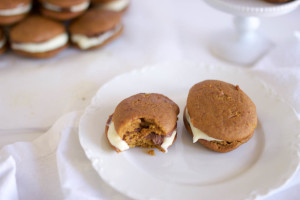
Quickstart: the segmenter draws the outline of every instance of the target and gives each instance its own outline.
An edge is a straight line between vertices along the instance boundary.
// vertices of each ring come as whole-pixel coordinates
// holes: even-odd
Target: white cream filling
[[[114,146],[121,151],[125,151],[125,150],[129,149],[129,147],[127,143],[120,137],[115,129],[114,122],[111,122],[109,126],[107,136],[110,143]]]
[[[98,36],[94,37],[88,37],[84,35],[79,34],[75,34],[71,36],[71,38],[72,42],[77,44],[81,49],[87,49],[92,47],[97,46],[103,43],[108,39],[114,35],[116,33],[121,30],[122,26],[123,25],[119,24],[114,29],[103,33]]]
[[[100,7],[106,10],[115,11],[121,11],[126,8],[129,4],[129,0],[114,0],[116,1],[109,2],[101,5]]]
[[[197,142],[200,138],[201,139],[209,141],[222,141],[224,140],[220,140],[209,136],[197,128],[193,126],[193,125],[190,120],[190,117],[188,113],[188,111],[186,108],[186,114],[185,112],[186,118],[190,126],[193,133],[193,143]]]
[[[165,151],[166,154],[168,151],[169,150],[167,150],[169,146],[171,146],[175,138],[176,134],[176,130],[175,130],[170,137],[165,137],[163,142],[161,146]]]
[[[123,140],[122,139],[119,135],[115,129],[114,122],[111,122],[109,125],[107,136],[110,143],[115,147],[121,151],[125,151],[125,150],[129,149],[129,147],[127,143]],[[170,137],[165,137],[163,142],[161,146],[164,149],[166,153],[169,151],[167,150],[170,145],[172,145],[173,142],[175,138],[176,134],[176,130],[175,130]]]
[[[31,5],[30,3],[29,5],[19,6],[15,8],[9,9],[0,9],[0,16],[11,16],[23,14],[29,12],[32,6]]]
[[[32,53],[40,53],[50,51],[61,47],[65,45],[68,41],[68,37],[67,33],[64,33],[59,35],[54,38],[42,43],[12,43],[12,49],[19,50]]]
[[[0,41],[0,48],[2,48],[6,43],[6,38],[4,38],[4,39]]]
[[[86,10],[89,6],[90,2],[83,2],[83,3],[76,5],[72,6],[69,8],[68,8],[70,12],[78,12]],[[48,3],[44,2],[46,3],[43,3],[43,7],[49,10],[57,12],[62,12],[64,9],[63,8],[56,5],[55,5]]]

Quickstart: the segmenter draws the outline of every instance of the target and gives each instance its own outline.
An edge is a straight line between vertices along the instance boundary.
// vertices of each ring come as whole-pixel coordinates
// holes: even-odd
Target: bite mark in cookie
[[[108,140],[117,152],[119,152],[135,147],[156,148],[163,152],[167,152],[168,147],[172,145],[176,138],[177,116],[179,112],[178,106],[168,98],[162,95],[161,94],[150,94],[138,94],[130,97],[122,101],[117,107],[113,115],[108,119],[106,127],[106,133]],[[112,141],[111,133],[117,133],[118,139]]]

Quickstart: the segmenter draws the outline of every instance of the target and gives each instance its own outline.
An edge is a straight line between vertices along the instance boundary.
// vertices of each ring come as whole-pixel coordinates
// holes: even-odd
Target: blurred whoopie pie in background
[[[0,56],[4,51],[5,53],[7,41],[3,30],[1,28],[0,30]]]
[[[90,2],[89,0],[39,0],[41,5],[41,13],[46,16],[50,17],[57,20],[69,20],[74,18],[78,16],[88,9]]]
[[[30,12],[32,5],[32,1],[30,0],[0,0],[0,25],[10,25],[15,23],[21,20]]]
[[[118,12],[124,12],[128,7],[130,3],[130,0],[91,0],[92,4],[102,9],[107,10]]]
[[[68,35],[66,29],[64,25],[58,22],[42,16],[34,15],[27,18],[13,27],[10,31],[11,49],[12,47],[13,51],[21,55],[36,58],[46,58],[51,57],[55,55],[64,49],[68,44]]]
[[[94,8],[89,10],[77,19],[72,22],[69,27],[70,34],[72,44],[79,48],[83,50],[97,48],[102,46],[108,43],[117,37],[122,33],[123,27],[121,20],[121,14],[117,12],[103,10],[98,8]]]

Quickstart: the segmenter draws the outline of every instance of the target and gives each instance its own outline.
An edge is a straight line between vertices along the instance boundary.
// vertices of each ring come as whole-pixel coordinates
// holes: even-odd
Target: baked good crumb
[[[155,151],[153,149],[149,149],[148,151],[147,149],[147,154],[152,155],[150,156],[155,156]]]

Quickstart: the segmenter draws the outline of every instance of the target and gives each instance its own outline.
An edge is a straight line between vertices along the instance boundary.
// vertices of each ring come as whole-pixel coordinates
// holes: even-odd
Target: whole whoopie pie
[[[32,5],[32,1],[30,0],[0,0],[0,25],[9,25],[17,22],[21,20],[28,14],[31,9]]]
[[[1,28],[0,31],[0,56],[4,51],[5,53],[6,47],[6,45],[7,41],[3,30]]]
[[[57,20],[67,20],[72,19],[78,16],[88,9],[90,2],[89,0],[39,0],[41,4],[41,11],[43,15],[50,17]]]
[[[107,10],[118,12],[124,12],[128,7],[130,3],[130,0],[91,0],[92,4],[102,9]]]
[[[239,87],[222,81],[214,80],[207,80],[196,84],[191,88],[188,95],[187,102],[184,113],[184,124],[190,134],[192,134],[194,143],[198,141],[202,145],[216,152],[230,152],[249,140],[252,136],[257,125],[257,121],[256,106],[251,100]]]
[[[17,53],[21,55],[36,58],[46,58],[51,57],[55,55],[64,49],[68,44],[68,35],[64,25],[56,21],[37,15],[34,15],[27,18],[12,28],[10,31],[11,48]]]
[[[108,43],[117,37],[122,33],[123,27],[121,20],[121,14],[116,12],[103,10],[98,8],[95,8],[88,11],[78,18],[76,19],[70,24],[69,29],[71,37],[71,42],[77,47],[83,50],[97,48],[102,46]]]
[[[118,153],[134,147],[156,148],[163,152],[167,152],[168,147],[172,145],[176,138],[177,120],[177,116],[179,112],[179,108],[174,102],[164,95],[153,93],[148,94],[140,93],[125,99],[119,103],[114,112],[108,119],[105,130],[107,138],[110,144]]]

